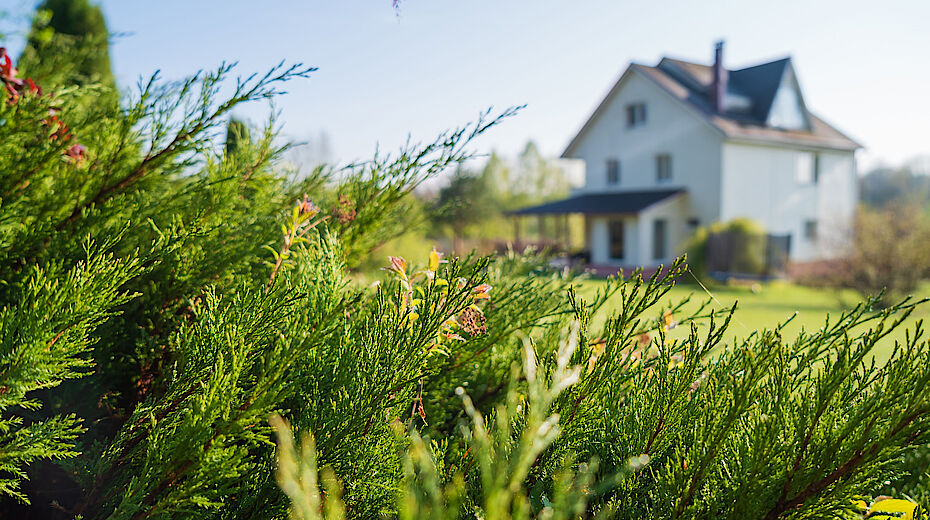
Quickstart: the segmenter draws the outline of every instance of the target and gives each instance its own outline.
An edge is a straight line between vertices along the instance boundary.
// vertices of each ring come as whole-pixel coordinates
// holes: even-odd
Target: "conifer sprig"
[[[0,492],[28,502],[27,496],[18,491],[20,481],[27,478],[25,466],[36,460],[76,457],[75,438],[84,430],[75,414],[56,415],[44,420],[36,420],[32,413],[42,409],[42,401],[36,398],[35,391],[55,388],[66,380],[85,376],[94,364],[85,356],[94,340],[93,331],[121,305],[133,296],[120,290],[128,280],[140,272],[140,264],[132,259],[116,259],[102,247],[87,241],[85,260],[70,268],[58,263],[34,267],[13,302],[0,308],[0,473]]]
[[[0,103],[0,428],[0,514],[7,514],[9,501],[32,501],[37,516],[53,511],[88,518],[286,518],[290,507],[305,517],[576,518],[791,518],[859,515],[878,492],[921,493],[921,457],[930,441],[930,350],[921,325],[912,328],[884,364],[874,362],[876,347],[911,320],[916,300],[876,311],[873,300],[791,338],[783,325],[726,341],[738,309],[667,301],[669,288],[684,271],[683,260],[652,276],[611,279],[587,301],[574,291],[575,275],[549,269],[542,255],[448,258],[435,251],[420,264],[393,257],[375,287],[359,285],[352,270],[371,250],[412,225],[410,195],[423,181],[473,156],[472,140],[519,109],[486,114],[425,144],[409,144],[398,153],[337,169],[322,167],[301,176],[279,167],[274,117],[253,141],[245,131],[223,147],[214,139],[233,106],[278,95],[284,82],[307,76],[311,68],[282,66],[234,83],[229,96],[220,96],[230,65],[171,84],[153,78],[122,108],[99,97],[101,86],[83,85],[45,93],[12,81],[16,101]],[[315,460],[294,456],[280,422],[279,466],[266,417],[280,415]],[[320,493],[316,466],[327,472]],[[69,156],[74,141],[86,148]],[[36,482],[65,482],[45,489]]]

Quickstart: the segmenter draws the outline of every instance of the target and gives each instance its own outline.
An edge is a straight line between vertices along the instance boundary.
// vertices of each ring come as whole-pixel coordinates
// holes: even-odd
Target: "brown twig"
[[[803,505],[807,500],[824,490],[841,479],[852,474],[864,460],[875,455],[881,448],[881,442],[874,442],[867,451],[858,450],[850,459],[823,478],[808,485],[790,500],[780,499],[764,518],[768,520],[774,520],[778,518],[785,512]],[[927,410],[921,410],[906,417],[885,437],[892,437],[903,430],[922,415],[926,414]]]

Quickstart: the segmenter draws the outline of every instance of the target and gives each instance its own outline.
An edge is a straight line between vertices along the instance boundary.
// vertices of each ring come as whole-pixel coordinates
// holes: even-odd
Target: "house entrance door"
[[[624,228],[625,222],[621,219],[612,219],[608,221],[609,243],[609,255],[612,260],[625,260],[624,239]]]

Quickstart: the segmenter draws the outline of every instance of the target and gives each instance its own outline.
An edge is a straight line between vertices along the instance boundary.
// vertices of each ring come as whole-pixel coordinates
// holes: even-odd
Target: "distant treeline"
[[[860,179],[860,200],[865,206],[875,209],[885,208],[892,203],[925,206],[930,205],[930,169],[924,160],[923,167],[919,161],[912,161],[900,167],[879,167],[871,170]]]

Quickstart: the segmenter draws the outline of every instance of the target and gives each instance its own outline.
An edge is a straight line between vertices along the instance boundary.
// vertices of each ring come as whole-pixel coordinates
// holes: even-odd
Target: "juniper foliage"
[[[405,198],[421,182],[470,158],[470,142],[516,110],[483,114],[476,122],[361,164],[296,173],[280,166],[274,119],[253,132],[240,132],[231,150],[221,143],[231,109],[241,103],[270,99],[314,69],[280,64],[265,74],[231,80],[231,65],[176,82],[146,81],[119,106],[85,103],[94,86],[68,87],[49,97],[3,69],[6,98],[0,105],[0,503],[0,512],[11,517],[110,519],[177,518],[579,518],[856,518],[857,500],[889,487],[899,495],[918,495],[927,483],[915,462],[930,441],[930,350],[921,325],[914,327],[885,364],[875,365],[872,354],[879,341],[906,322],[918,302],[907,301],[879,310],[874,299],[791,339],[780,326],[729,344],[723,338],[736,312],[707,301],[685,314],[686,302],[667,303],[668,287],[685,272],[679,261],[662,275],[610,279],[592,299],[578,296],[573,275],[548,270],[543,258],[528,254],[443,259],[437,251],[421,264],[391,257],[375,287],[358,284],[351,269],[367,253],[405,228]],[[298,455],[293,438],[307,439]]]

